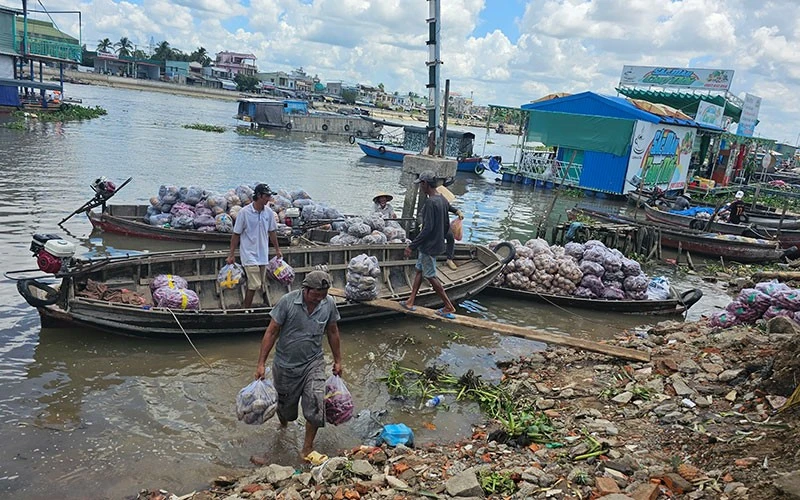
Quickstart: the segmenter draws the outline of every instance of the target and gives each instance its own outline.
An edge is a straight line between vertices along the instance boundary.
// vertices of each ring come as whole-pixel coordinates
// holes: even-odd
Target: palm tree
[[[122,37],[118,42],[113,45],[116,47],[117,56],[122,57],[130,57],[132,54],[132,50],[134,47],[133,43],[126,37]]]
[[[158,44],[156,49],[152,57],[152,59],[164,61],[172,57],[173,50],[170,45],[167,41],[163,41]]]
[[[205,48],[201,46],[190,55],[190,60],[198,62],[202,64],[203,67],[207,66],[211,63],[211,59],[209,57]]]
[[[105,38],[103,39],[98,41],[97,50],[97,51],[102,52],[110,52],[110,49],[112,49],[114,45],[113,42],[111,42],[109,38]]]

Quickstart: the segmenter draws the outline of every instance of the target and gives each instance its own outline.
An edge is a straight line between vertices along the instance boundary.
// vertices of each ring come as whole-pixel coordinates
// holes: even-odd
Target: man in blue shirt
[[[266,275],[269,258],[268,251],[270,242],[278,259],[283,257],[278,243],[276,233],[277,225],[274,213],[268,204],[273,194],[268,184],[257,184],[254,190],[253,201],[240,210],[235,221],[227,263],[232,265],[235,261],[235,250],[240,246],[240,259],[247,277],[247,287],[243,307],[247,308],[251,307],[256,290],[266,290]]]

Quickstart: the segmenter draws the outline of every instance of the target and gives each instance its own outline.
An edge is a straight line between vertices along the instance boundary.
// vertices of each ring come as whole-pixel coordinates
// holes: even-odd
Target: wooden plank
[[[554,334],[544,331],[459,315],[455,315],[455,319],[447,319],[437,315],[433,309],[417,306],[414,311],[407,310],[398,302],[385,299],[374,299],[376,300],[361,302],[364,304],[401,313],[454,324],[496,332],[516,337],[579,349],[599,353],[632,361],[649,362],[651,357],[648,352],[635,350],[567,336]],[[344,290],[331,288],[329,294],[336,297],[345,297]]]
[[[796,271],[764,271],[760,272],[757,272],[752,275],[752,279],[755,281],[775,279],[782,281],[800,280],[800,272]]]

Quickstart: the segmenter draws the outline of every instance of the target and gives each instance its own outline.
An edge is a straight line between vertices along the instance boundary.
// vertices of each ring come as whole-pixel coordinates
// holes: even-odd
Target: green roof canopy
[[[53,41],[72,44],[79,45],[79,40],[55,28],[52,23],[45,21],[37,20],[28,18],[28,36],[32,38],[42,38]],[[23,25],[24,21],[21,16],[16,16],[17,34],[21,36],[23,32]]]
[[[668,105],[685,113],[693,115],[697,113],[698,108],[700,101],[705,101],[720,106],[724,106],[724,115],[730,117],[735,122],[739,123],[742,109],[720,95],[704,95],[677,91],[673,92],[633,88],[627,87],[622,87],[615,89],[621,94],[634,99],[641,99],[649,102]]]

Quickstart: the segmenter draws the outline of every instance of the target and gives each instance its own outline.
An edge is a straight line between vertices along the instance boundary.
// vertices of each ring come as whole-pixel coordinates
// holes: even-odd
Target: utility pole
[[[438,125],[440,113],[440,66],[442,63],[440,59],[440,42],[441,30],[440,23],[441,17],[440,0],[428,0],[429,8],[429,16],[427,20],[429,31],[429,38],[427,42],[429,53],[427,64],[429,79],[427,86],[429,92],[428,111],[428,124],[427,129],[429,134],[433,134],[433,144],[429,151],[431,153],[437,150],[438,142]]]

